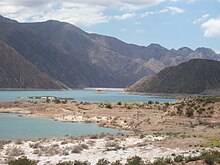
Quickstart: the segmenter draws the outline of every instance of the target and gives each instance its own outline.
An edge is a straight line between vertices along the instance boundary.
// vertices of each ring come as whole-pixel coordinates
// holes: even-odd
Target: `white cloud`
[[[175,14],[184,13],[185,12],[184,9],[176,7],[170,6],[171,7],[167,7],[159,11],[159,13],[170,13],[174,15]]]
[[[76,0],[0,0],[0,14],[5,16],[11,18],[15,19],[21,22],[38,21],[44,21],[50,19],[54,19],[68,22],[79,25],[89,25],[107,22],[112,18],[105,14],[108,9],[122,11],[122,19],[129,16],[123,13],[128,13],[128,12],[147,8],[148,7],[158,4],[166,0],[140,0],[136,1],[132,0]],[[118,16],[119,21],[121,16]]]
[[[136,16],[136,14],[134,13],[125,13],[121,15],[118,15],[114,16],[114,19],[119,20],[125,20]]]
[[[173,15],[183,13],[185,12],[185,10],[181,8],[170,6],[171,7],[167,7],[158,11],[149,11],[151,12],[148,11],[139,15],[141,17],[146,17],[151,16],[157,14],[167,13],[171,13]]]
[[[207,18],[211,15],[207,14],[203,14],[205,15],[201,15],[203,16],[199,18],[194,21],[193,20],[193,24],[197,24],[205,21],[206,19],[207,21]]]
[[[201,25],[201,26],[204,31],[204,37],[215,38],[219,38],[220,36],[220,17],[216,18],[214,18],[209,20]]]
[[[155,14],[155,12],[146,12],[142,14],[139,15],[142,17],[147,17]]]

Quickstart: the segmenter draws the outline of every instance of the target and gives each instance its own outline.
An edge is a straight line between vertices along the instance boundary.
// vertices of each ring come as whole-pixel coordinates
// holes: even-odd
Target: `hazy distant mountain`
[[[188,48],[182,48],[178,50],[169,50],[157,44],[151,44],[147,47],[128,44],[115,38],[96,34],[90,34],[83,31],[77,27],[68,23],[56,21],[49,21],[38,23],[21,23],[5,18],[0,18],[0,39],[4,41],[18,52],[39,69],[56,79],[73,88],[78,87],[125,87],[131,85],[142,77],[154,74],[168,66],[173,66],[194,58],[203,58],[220,60],[220,56],[209,49],[203,48],[194,51]]]
[[[67,87],[63,84],[59,82],[54,80],[46,75],[46,74],[41,72],[33,65],[24,58],[12,48],[5,43],[1,41],[0,42],[0,88],[21,88],[42,89],[67,89]]]
[[[141,80],[127,90],[134,92],[155,93],[179,93],[198,94],[203,92],[207,90],[220,89],[220,62],[212,60],[200,59],[194,59],[187,62],[181,64],[177,66],[169,67],[164,69],[155,75],[154,76],[146,77]]]

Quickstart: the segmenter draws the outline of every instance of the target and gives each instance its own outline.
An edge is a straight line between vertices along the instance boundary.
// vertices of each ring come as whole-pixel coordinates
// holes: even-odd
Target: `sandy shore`
[[[1,164],[11,159],[23,155],[35,160],[39,160],[39,164],[49,163],[54,164],[60,161],[77,160],[88,160],[93,164],[97,163],[98,159],[105,158],[111,161],[118,159],[124,162],[130,157],[135,155],[139,155],[145,160],[152,160],[156,157],[172,156],[170,154],[189,154],[193,151],[200,151],[206,149],[219,149],[220,143],[220,102],[200,103],[190,99],[169,104],[159,103],[111,103],[109,106],[109,103],[73,103],[69,102],[65,104],[60,104],[30,101],[7,103],[0,103],[0,112],[9,113],[16,113],[33,117],[48,118],[61,121],[70,122],[96,123],[104,127],[108,127],[133,131],[132,135],[123,135],[87,137],[76,138],[70,137],[59,139],[43,139],[35,141],[26,140],[10,142],[5,144],[1,142],[0,151]],[[189,117],[187,111],[189,107],[196,107],[193,116]],[[80,146],[80,152],[72,150],[82,144],[86,144],[87,147]],[[182,114],[179,114],[179,106],[182,105]],[[48,153],[53,150],[56,153]],[[18,152],[16,155],[12,152]]]

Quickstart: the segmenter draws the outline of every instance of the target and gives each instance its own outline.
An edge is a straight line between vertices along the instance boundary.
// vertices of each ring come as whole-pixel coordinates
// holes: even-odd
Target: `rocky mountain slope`
[[[220,62],[212,60],[200,59],[194,59],[176,66],[166,68],[161,71],[154,76],[146,77],[141,80],[127,90],[133,92],[154,93],[177,93],[198,94],[208,90],[220,89]]]
[[[26,59],[34,65],[41,71],[62,82],[68,86],[73,88],[86,87],[123,87],[130,86],[142,77],[154,74],[158,72],[162,69],[168,66],[173,66],[194,58],[205,58],[209,59],[220,60],[220,56],[210,49],[202,48],[197,49],[194,51],[188,48],[182,48],[178,50],[169,50],[157,44],[152,44],[146,47],[132,44],[128,44],[115,38],[96,34],[90,34],[85,32],[72,24],[56,21],[49,21],[37,23],[20,23],[0,16],[0,40],[2,40],[12,47]]]
[[[24,58],[17,52],[12,48],[5,43],[1,41],[0,42],[0,88],[22,88],[27,89],[25,88],[32,89],[67,89],[67,87],[63,84],[59,82],[54,80],[50,77],[44,73],[40,71],[33,65]]]

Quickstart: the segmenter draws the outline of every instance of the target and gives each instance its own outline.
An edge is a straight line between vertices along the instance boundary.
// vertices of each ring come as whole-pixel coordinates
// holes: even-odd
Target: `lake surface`
[[[166,99],[161,97],[151,96],[138,95],[128,94],[123,94],[119,93],[122,91],[105,91],[107,92],[103,94],[99,94],[94,90],[71,90],[69,91],[0,91],[0,102],[6,102],[24,100],[28,100],[26,99],[19,98],[17,97],[34,96],[54,96],[64,98],[74,98],[76,101],[81,102],[79,101],[88,102],[146,102],[150,100],[152,101],[165,102],[174,102],[177,100],[175,99]]]
[[[19,116],[15,114],[8,114],[0,113],[0,140],[7,140],[24,139],[22,138],[29,139],[33,139],[45,137],[61,137],[67,135],[74,135],[72,136],[81,135],[95,134],[106,133],[115,134],[121,132],[126,132],[124,131],[120,131],[116,129],[114,129],[99,127],[98,125],[89,123],[90,124],[61,122],[48,119],[43,119],[28,117]]]
[[[62,122],[55,121],[47,119],[42,119],[27,117],[19,117],[18,115],[10,114],[0,114],[0,139],[5,140],[11,140],[23,138],[28,138],[53,137],[58,137],[66,135],[77,135],[98,134],[103,132],[108,133],[114,134],[119,132],[118,130],[99,127],[95,124],[70,123]],[[121,94],[120,91],[106,91],[102,94],[98,94],[96,90],[73,90],[69,91],[0,91],[0,102],[8,102],[12,101],[29,100],[20,98],[18,97],[33,96],[52,96],[64,98],[73,98],[77,101],[90,102],[148,102],[149,100],[153,101],[164,102],[175,102],[177,99],[167,99],[159,97],[151,96],[138,95],[126,94]]]

